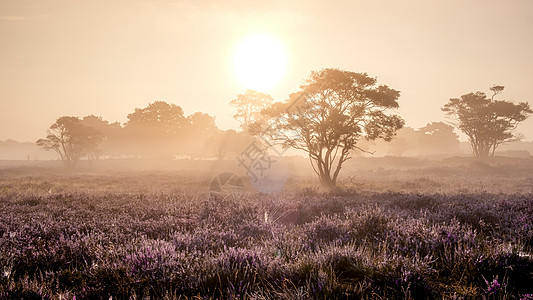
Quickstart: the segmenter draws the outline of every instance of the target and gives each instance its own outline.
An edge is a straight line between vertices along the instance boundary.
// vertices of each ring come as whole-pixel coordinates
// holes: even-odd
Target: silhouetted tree
[[[53,150],[59,154],[64,163],[67,168],[73,168],[82,156],[88,155],[91,151],[95,151],[98,144],[102,141],[103,137],[101,133],[97,130],[95,128],[84,126],[79,118],[75,117],[65,116],[57,119],[55,123],[50,126],[46,138],[37,140],[36,144],[46,150]]]
[[[503,91],[504,86],[494,86],[490,88],[493,94],[489,99],[485,93],[479,92],[463,95],[459,98],[452,98],[442,109],[447,115],[451,117],[454,126],[458,128],[468,136],[473,152],[476,157],[484,158],[494,154],[497,147],[503,143],[521,140],[519,136],[513,133],[519,123],[525,120],[533,112],[526,101],[515,104],[509,101],[501,100],[495,100],[494,97]]]
[[[259,120],[261,111],[273,103],[273,99],[270,95],[256,91],[252,90],[246,90],[245,94],[239,94],[238,97],[230,102],[231,105],[236,107],[237,111],[233,117],[241,123],[241,128],[247,133],[253,123]]]
[[[380,138],[390,141],[397,129],[401,128],[405,122],[398,116],[387,114],[387,109],[393,109],[398,107],[399,92],[384,85],[376,86],[376,79],[370,77],[365,73],[357,73],[335,69],[324,69],[320,71],[314,71],[297,93],[291,94],[289,99],[281,103],[276,103],[262,112],[268,118],[264,124],[255,124],[253,134],[267,134],[277,143],[307,152],[313,168],[319,177],[321,184],[330,188],[335,187],[337,179],[343,163],[350,158],[350,154],[354,149],[358,149],[357,142],[361,139],[374,140]]]

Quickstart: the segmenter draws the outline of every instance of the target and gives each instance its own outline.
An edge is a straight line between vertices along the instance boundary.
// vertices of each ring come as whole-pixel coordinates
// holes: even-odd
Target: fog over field
[[[156,0],[71,1],[1,0],[0,5],[0,263],[0,299],[521,299],[533,299],[533,111],[531,104],[533,75],[533,2],[525,0],[420,1],[228,1]]]

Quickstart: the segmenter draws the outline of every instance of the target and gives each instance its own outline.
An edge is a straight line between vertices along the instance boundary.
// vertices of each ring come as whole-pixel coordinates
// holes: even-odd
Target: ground
[[[282,191],[270,195],[257,192],[234,162],[160,162],[157,168],[129,162],[119,167],[116,161],[82,163],[78,169],[67,171],[52,163],[4,162],[0,164],[0,298],[102,299],[187,298],[331,299],[362,298],[432,299],[451,298],[533,299],[533,159],[497,158],[484,162],[466,158],[453,158],[434,160],[389,157],[352,159],[344,168],[338,191],[325,191],[316,186],[316,178],[309,174],[304,163],[296,160],[286,161],[292,171]],[[232,172],[240,173],[245,190],[231,189],[221,193],[209,193],[210,180],[228,169]]]

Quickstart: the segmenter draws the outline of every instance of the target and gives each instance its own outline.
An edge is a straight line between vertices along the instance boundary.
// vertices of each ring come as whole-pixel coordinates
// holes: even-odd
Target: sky
[[[235,109],[228,104],[247,88],[239,82],[233,67],[233,57],[240,42],[253,35],[268,35],[276,39],[284,46],[287,57],[287,70],[280,83],[268,91],[277,102],[287,99],[289,93],[295,92],[314,69],[333,68],[366,73],[384,84],[401,92],[399,113],[406,121],[406,126],[419,128],[430,122],[446,120],[441,108],[448,100],[475,91],[490,93],[489,88],[495,84],[507,87],[499,99],[529,102],[533,107],[533,0],[459,0],[437,1],[417,0],[333,1],[165,0],[100,0],[84,1],[62,0],[0,0],[0,140],[34,141],[45,136],[47,128],[60,116],[75,116],[98,115],[111,122],[126,122],[128,114],[155,101],[161,100],[181,106],[186,115],[199,111],[215,116],[217,125],[222,129],[237,128],[239,123],[231,118]],[[533,140],[533,117],[520,125],[518,130],[528,140]]]

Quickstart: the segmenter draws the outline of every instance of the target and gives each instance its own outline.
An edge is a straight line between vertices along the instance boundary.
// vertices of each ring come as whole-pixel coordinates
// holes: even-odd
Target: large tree
[[[490,155],[493,156],[497,147],[503,143],[521,140],[519,135],[514,132],[520,122],[524,121],[533,112],[526,101],[515,104],[513,102],[504,100],[494,100],[495,96],[502,92],[504,88],[503,86],[494,86],[489,89],[494,93],[490,98],[483,92],[470,93],[463,95],[459,98],[451,98],[449,101],[442,109],[452,120],[452,124],[468,136],[473,152],[476,157],[485,158]]]
[[[53,150],[59,154],[64,163],[65,167],[69,168],[73,168],[79,160],[80,158],[93,152],[94,152],[98,144],[102,141],[104,137],[99,131],[92,127],[84,126],[79,118],[68,116],[57,118],[56,122],[49,127],[46,138],[37,140],[36,144],[46,150]]]
[[[398,108],[399,92],[384,85],[377,85],[377,80],[364,73],[357,73],[335,69],[324,69],[319,71],[314,71],[302,86],[298,92],[291,94],[288,100],[280,103],[276,103],[264,110],[263,114],[267,117],[266,121],[253,127],[255,134],[267,134],[276,143],[280,143],[286,148],[290,147],[304,151],[308,154],[312,167],[319,177],[321,184],[329,188],[335,187],[339,173],[344,162],[349,159],[353,149],[361,149],[356,145],[360,139],[374,140],[380,138],[390,141],[397,130],[403,126],[404,122],[398,115],[388,114],[387,110]]]

